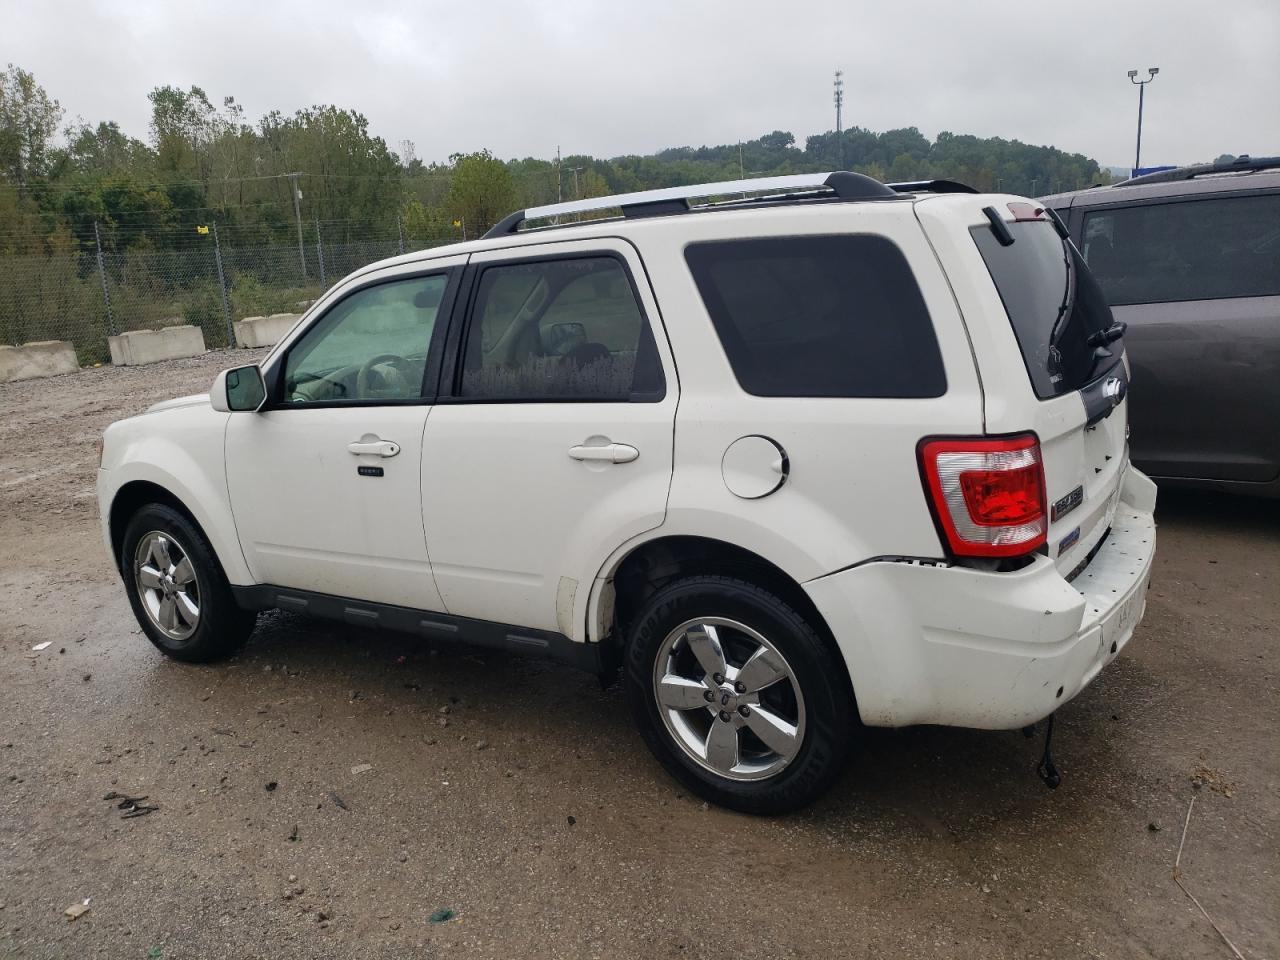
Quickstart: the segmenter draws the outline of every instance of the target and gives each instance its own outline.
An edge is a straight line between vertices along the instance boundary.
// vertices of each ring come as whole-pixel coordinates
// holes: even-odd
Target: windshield
[[[989,225],[975,226],[970,230],[1004,304],[1037,396],[1044,399],[1076,391],[1114,364],[1101,350],[1119,357],[1123,345],[1118,340],[1096,350],[1088,341],[1091,336],[1112,328],[1112,314],[1099,286],[1073,243],[1063,239],[1047,219],[1006,223],[1014,243],[1003,247]]]

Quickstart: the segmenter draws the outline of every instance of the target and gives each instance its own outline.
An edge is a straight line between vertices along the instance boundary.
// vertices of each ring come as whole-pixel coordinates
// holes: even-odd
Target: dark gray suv
[[[1130,409],[1132,458],[1139,467],[1157,479],[1280,498],[1280,158],[1242,159],[1182,168],[1131,179],[1118,184],[1047,197],[1042,201],[1061,216],[1109,301],[1116,319],[1129,325],[1125,336],[1135,383]]]

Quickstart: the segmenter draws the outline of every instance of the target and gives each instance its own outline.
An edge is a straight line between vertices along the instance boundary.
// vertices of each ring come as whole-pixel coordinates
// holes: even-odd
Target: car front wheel
[[[664,587],[649,600],[633,624],[626,653],[625,683],[629,700],[644,739],[664,766],[686,786],[715,803],[750,813],[783,813],[806,805],[829,787],[841,770],[858,724],[843,663],[810,623],[782,599],[761,587],[731,578],[700,575]]]
[[[224,573],[204,535],[189,518],[166,504],[150,504],[136,511],[125,530],[119,562],[135,617],[151,642],[171,657],[188,662],[206,662],[230,656],[247,638],[256,623],[256,614],[238,608]]]

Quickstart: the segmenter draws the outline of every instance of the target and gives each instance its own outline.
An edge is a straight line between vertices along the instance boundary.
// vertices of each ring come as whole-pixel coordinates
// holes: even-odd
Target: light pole
[[[1142,121],[1145,86],[1159,73],[1159,67],[1150,67],[1148,71],[1148,77],[1144,80],[1137,80],[1138,70],[1130,70],[1127,75],[1132,83],[1139,86],[1139,100],[1136,149],[1133,175],[1137,177],[1140,164]]]
[[[839,169],[844,170],[844,148],[842,134],[842,111],[844,96],[843,70],[836,70],[834,74],[834,94],[833,98],[836,114],[836,134],[839,153]]]

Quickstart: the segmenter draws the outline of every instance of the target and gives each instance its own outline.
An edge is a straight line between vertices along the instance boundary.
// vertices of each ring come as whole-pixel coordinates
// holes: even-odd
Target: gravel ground
[[[1248,959],[1280,955],[1276,640],[1280,611],[1280,504],[1170,492],[1162,494],[1160,543],[1147,617],[1125,655],[1060,714],[1055,744],[1065,783],[1051,794],[1033,774],[1038,746],[1016,734],[930,728],[866,732],[842,783],[813,809],[784,819],[755,819],[709,807],[679,791],[632,732],[620,692],[565,668],[272,614],[234,662],[198,668],[167,661],[141,636],[100,540],[93,487],[94,441],[106,423],[168,396],[205,390],[217,370],[251,355],[240,351],[142,368],[104,369],[0,387],[0,933],[0,954],[19,957],[855,957],[1231,957],[1229,950],[1171,876],[1189,803],[1195,801],[1181,861],[1185,884]],[[158,811],[124,820],[107,793],[146,794]],[[89,910],[72,922],[63,911],[88,899]]]

